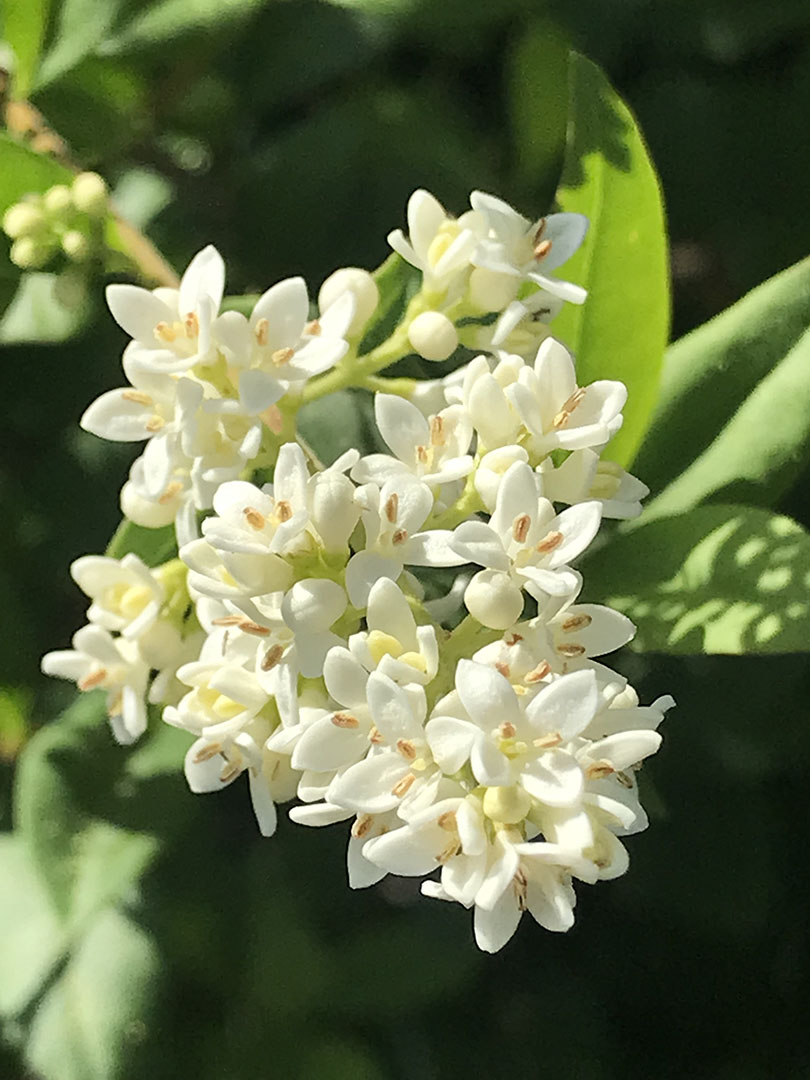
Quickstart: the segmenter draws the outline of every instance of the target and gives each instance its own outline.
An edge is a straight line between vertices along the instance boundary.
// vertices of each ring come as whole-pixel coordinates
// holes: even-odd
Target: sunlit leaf
[[[33,192],[42,193],[55,184],[68,183],[72,180],[72,173],[53,159],[37,152],[22,142],[4,132],[0,132],[0,213],[27,193]]]
[[[639,627],[633,649],[684,654],[715,653],[728,654],[810,652],[810,535],[792,519],[747,506],[702,506],[673,518],[645,524],[611,542],[584,563],[588,599],[602,601],[628,615]]]
[[[114,24],[123,0],[63,0],[59,7],[59,11],[54,32],[37,74],[35,88],[40,89],[72,69],[86,57],[94,53]]]
[[[13,48],[15,58],[14,83],[14,97],[18,99],[25,98],[30,89],[45,34],[50,6],[50,0],[14,0],[5,5],[2,14],[2,32],[5,39]]]
[[[557,199],[562,210],[586,214],[591,225],[582,248],[561,268],[560,275],[587,288],[590,296],[582,307],[568,304],[553,325],[553,333],[575,352],[580,385],[599,379],[619,379],[627,384],[629,395],[623,427],[607,449],[607,457],[626,465],[631,461],[649,423],[657,398],[659,376],[669,328],[669,295],[666,230],[660,185],[643,139],[634,118],[596,65],[573,53],[571,63],[571,104],[565,162]]]

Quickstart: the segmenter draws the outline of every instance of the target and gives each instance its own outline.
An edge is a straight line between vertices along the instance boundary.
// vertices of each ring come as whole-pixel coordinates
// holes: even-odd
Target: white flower
[[[75,560],[70,567],[71,576],[93,602],[87,613],[88,620],[108,630],[119,631],[126,638],[139,638],[157,619],[164,597],[163,588],[148,567],[135,554],[127,554],[120,560],[106,557],[89,555]]]
[[[528,465],[519,461],[511,465],[499,487],[495,509],[488,524],[478,521],[465,522],[455,530],[449,545],[464,559],[487,568],[474,576],[465,593],[465,603],[473,616],[487,626],[504,630],[517,621],[523,609],[522,588],[540,600],[546,594],[561,596],[573,593],[579,581],[566,563],[586,549],[597,532],[600,521],[600,508],[597,502],[579,504],[555,515],[551,502],[538,496],[535,476]]]
[[[647,486],[611,461],[601,461],[597,452],[587,449],[571,452],[561,465],[554,467],[551,458],[546,458],[538,468],[546,496],[553,501],[572,505],[579,502],[595,499],[601,503],[603,518],[630,519],[638,516],[642,509],[641,502],[649,493]]]
[[[487,235],[476,247],[471,260],[476,265],[497,273],[532,282],[553,296],[578,304],[583,303],[587,295],[584,289],[551,276],[551,272],[563,264],[581,245],[588,228],[588,220],[583,215],[564,213],[550,215],[533,223],[519,214],[503,200],[476,190],[470,197],[471,206],[487,221]]]
[[[181,372],[208,361],[212,352],[211,329],[222,299],[225,272],[223,261],[214,247],[208,246],[193,258],[182,278],[179,289],[161,288],[151,291],[132,285],[110,285],[107,289],[107,301],[115,319],[136,344],[130,355],[134,365],[153,372]]]
[[[446,566],[461,565],[466,560],[448,545],[452,534],[447,530],[431,529],[419,531],[433,508],[434,499],[429,487],[407,474],[399,474],[386,481],[381,488],[372,482],[362,486],[355,491],[365,534],[365,547],[350,558],[346,571],[346,587],[351,603],[356,607],[365,607],[371,587],[378,578],[386,577],[397,580],[405,565],[426,566]]]
[[[355,303],[355,311],[347,331],[348,335],[355,335],[360,332],[376,309],[379,302],[379,289],[373,276],[366,270],[354,267],[343,267],[335,271],[323,282],[318,295],[318,306],[323,315],[334,305],[342,300],[343,295],[348,291],[353,295]]]
[[[374,482],[382,485],[390,476],[409,473],[431,487],[452,482],[466,476],[472,470],[472,457],[467,453],[473,434],[472,427],[461,406],[451,406],[427,418],[416,406],[401,397],[378,393],[374,400],[375,418],[380,433],[395,455],[370,454],[361,458],[352,470],[352,477],[360,483]]]
[[[147,722],[145,696],[150,669],[140,654],[135,642],[121,637],[114,639],[109,631],[100,626],[90,624],[77,631],[72,640],[73,649],[51,652],[42,657],[41,668],[45,674],[75,681],[82,692],[97,688],[107,690],[107,709],[113,734],[120,744],[131,744],[145,731]]]
[[[399,228],[388,235],[388,242],[399,255],[422,272],[425,290],[429,293],[443,293],[452,285],[458,283],[460,277],[470,266],[470,260],[485,232],[485,219],[477,212],[467,212],[458,219],[452,218],[430,192],[420,189],[411,194],[407,207],[408,239]]]
[[[229,364],[236,370],[235,379],[238,383],[240,409],[251,416],[262,413],[285,393],[291,384],[298,384],[333,367],[349,349],[346,339],[355,314],[355,299],[351,292],[344,292],[318,319],[310,320],[307,287],[302,277],[293,277],[277,283],[264,293],[257,302],[249,319],[237,312],[226,312],[215,322],[214,335]]]
[[[565,348],[553,338],[547,338],[539,348],[533,368],[527,365],[523,366],[516,381],[505,390],[530,435],[526,445],[530,454],[539,459],[557,448],[572,450],[602,446],[618,431],[622,423],[622,409],[627,397],[626,387],[621,382],[605,380],[595,382],[584,388],[578,387],[573,361]]]
[[[370,588],[366,616],[367,630],[352,635],[348,642],[349,649],[369,671],[378,670],[397,682],[426,684],[434,678],[438,669],[439,654],[435,628],[427,625],[417,626],[408,601],[396,584],[389,578],[381,578]]]
[[[486,357],[480,356],[473,359],[464,369],[460,386],[457,380],[446,385],[446,395],[449,402],[461,404],[469,417],[478,435],[479,450],[489,449],[515,444],[522,427],[521,419],[506,392],[506,388],[516,382],[525,364],[519,356],[504,356],[499,359],[492,370]]]

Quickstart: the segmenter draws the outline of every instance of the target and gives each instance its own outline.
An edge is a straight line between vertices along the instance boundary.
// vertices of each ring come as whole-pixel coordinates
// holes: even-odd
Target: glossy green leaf
[[[604,602],[628,615],[639,627],[633,649],[683,654],[717,653],[725,654],[810,652],[810,535],[792,519],[756,508],[718,505],[697,508],[672,519],[651,522],[619,536],[584,562],[587,599]]]
[[[662,406],[644,447],[640,474],[654,485],[675,476],[646,510],[646,519],[679,513],[703,502],[742,502],[773,508],[803,470],[810,444],[810,260],[806,260],[760,287],[734,307],[672,347],[667,360]]]
[[[575,353],[580,385],[602,378],[623,380],[629,392],[623,428],[608,447],[607,457],[626,465],[630,463],[652,418],[669,327],[669,291],[666,228],[660,184],[636,121],[597,66],[577,54],[572,54],[570,74],[571,99],[566,154],[557,200],[562,210],[586,214],[591,224],[583,246],[561,269],[562,276],[587,288],[590,294],[583,307],[568,304],[554,323],[554,333]]]
[[[71,182],[72,176],[69,170],[51,158],[37,152],[19,140],[4,132],[0,132],[0,213],[27,193],[33,192],[42,193],[55,184]]]
[[[61,288],[63,283],[57,273],[29,272],[21,275],[17,288],[0,321],[0,344],[56,344],[64,342],[77,335],[86,324],[92,311],[84,282],[78,279],[69,282],[67,290]],[[63,302],[66,295],[69,303]]]
[[[158,0],[139,12],[105,44],[105,52],[113,55],[123,53],[140,47],[162,45],[192,31],[213,31],[247,18],[261,7],[265,0]]]
[[[25,1056],[32,1070],[43,1080],[117,1080],[121,1077],[137,1075],[132,1056],[147,1042],[161,968],[159,953],[151,935],[123,911],[110,908],[101,913],[73,952],[64,970],[37,1006],[26,1045]]]
[[[122,0],[63,0],[59,7],[55,28],[35,79],[35,89],[40,89],[64,75],[87,57],[93,54],[112,28],[122,5]]]
[[[16,63],[14,73],[14,98],[24,99],[29,93],[46,30],[51,0],[12,0],[4,6],[2,17],[2,30],[3,36],[13,49]]]
[[[124,518],[120,523],[107,547],[106,555],[112,558],[121,559],[126,553],[135,553],[150,567],[158,566],[172,558],[177,554],[176,538],[173,524],[153,529],[140,526]]]

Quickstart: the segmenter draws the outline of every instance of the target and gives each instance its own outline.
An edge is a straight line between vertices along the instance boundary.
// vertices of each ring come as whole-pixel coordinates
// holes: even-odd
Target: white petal
[[[474,916],[474,930],[476,943],[481,950],[490,953],[496,953],[510,940],[518,926],[522,914],[513,890],[507,889],[491,911],[476,906]]]
[[[252,806],[262,835],[268,837],[275,833],[277,824],[277,813],[268,781],[263,772],[249,769],[249,783]]]
[[[126,398],[127,388],[107,391],[94,401],[85,411],[80,421],[80,426],[88,432],[111,441],[134,441],[149,438],[152,433],[146,428],[147,423],[154,414],[154,407]]]
[[[366,608],[370,590],[373,585],[379,578],[386,577],[396,580],[402,572],[402,563],[393,558],[383,556],[371,551],[360,551],[349,560],[345,576],[346,590],[352,605],[357,608]]]
[[[510,562],[500,537],[490,525],[479,521],[469,521],[458,526],[453,533],[450,542],[452,549],[467,562],[471,562],[484,567],[501,571],[508,570]]]
[[[337,647],[329,651],[324,664],[324,679],[328,691],[334,699],[342,705],[350,708],[365,704],[369,674],[347,648]]]
[[[473,773],[479,783],[489,786],[508,786],[512,780],[512,771],[510,761],[495,745],[490,738],[480,734],[474,741],[470,755],[470,762]]]
[[[574,805],[581,796],[584,784],[582,770],[575,758],[565,751],[555,749],[544,752],[537,760],[524,764],[519,781],[529,795],[547,805],[565,807]]]
[[[600,699],[594,671],[582,670],[562,676],[543,689],[526,706],[526,715],[533,727],[540,732],[558,732],[566,742],[578,735],[587,728],[596,713]]]
[[[256,303],[250,321],[251,327],[255,327],[259,319],[266,318],[268,322],[266,344],[268,350],[275,350],[286,347],[294,347],[298,343],[309,315],[309,305],[306,284],[302,277],[293,277],[277,283],[264,293]]]
[[[263,412],[277,401],[285,392],[285,386],[270,374],[260,370],[249,370],[239,373],[239,394],[241,405],[249,415],[257,415]]]
[[[361,726],[355,729],[335,726],[331,714],[317,721],[304,731],[292,754],[291,762],[294,769],[324,772],[335,770],[354,763],[362,757],[368,748],[367,727]]]
[[[176,317],[170,308],[150,291],[133,285],[125,284],[114,284],[108,286],[105,294],[110,311],[118,324],[133,338],[148,346],[156,347],[155,328],[159,322],[173,323]]]
[[[381,435],[391,450],[402,461],[412,465],[415,459],[417,446],[428,446],[430,441],[430,433],[427,420],[416,406],[403,398],[393,395],[377,393],[374,402],[375,418]]]
[[[435,761],[446,774],[450,775],[458,771],[469,758],[473,744],[481,731],[471,722],[454,717],[437,716],[429,720],[425,729],[425,735]]]
[[[438,865],[432,848],[426,845],[418,830],[408,827],[402,827],[367,841],[363,849],[363,854],[373,863],[389,872],[403,876],[420,876],[433,870]]]
[[[358,813],[375,814],[393,810],[401,799],[391,791],[408,772],[407,764],[397,752],[386,752],[359,762],[346,769],[330,784],[327,795],[329,801]]]
[[[624,770],[656,752],[660,746],[662,738],[658,732],[650,730],[622,731],[591,743],[587,748],[588,759],[595,761],[607,760],[617,771]]]
[[[455,685],[463,705],[472,720],[482,729],[488,731],[497,727],[505,722],[520,725],[522,718],[516,694],[507,679],[494,668],[462,658],[458,663],[455,676]]]

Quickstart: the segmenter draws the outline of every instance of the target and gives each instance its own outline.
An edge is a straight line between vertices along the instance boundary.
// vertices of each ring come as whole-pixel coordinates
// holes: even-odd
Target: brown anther
[[[318,319],[314,319],[306,324],[304,328],[304,333],[311,336],[317,336],[321,334],[322,330],[321,325]]]
[[[200,764],[211,759],[220,753],[222,748],[221,743],[210,743],[204,746],[194,755],[193,760],[194,764]]]
[[[456,855],[458,854],[461,848],[460,842],[458,840],[454,840],[441,852],[437,856],[437,862],[443,865]]]
[[[577,388],[562,406],[561,410],[557,413],[552,422],[552,427],[557,430],[565,426],[576,408],[581,402],[586,393],[585,388]]]
[[[570,617],[564,620],[561,625],[561,630],[566,633],[587,627],[592,623],[592,616],[585,614],[578,614]]]
[[[552,248],[552,241],[547,239],[537,243],[533,250],[533,256],[536,261],[540,261],[546,257],[550,252]]]
[[[178,494],[182,491],[182,483],[178,481],[171,481],[157,500],[159,504],[164,504],[169,502]]]
[[[166,343],[171,343],[176,339],[177,335],[176,329],[165,322],[161,320],[155,327],[154,333],[156,338]]]
[[[430,418],[429,424],[431,445],[436,446],[444,445],[444,423],[442,417],[438,415],[435,415]]]
[[[275,644],[269,648],[265,654],[260,666],[262,671],[269,671],[279,663],[284,651],[284,647],[279,644]]]
[[[524,682],[530,685],[543,680],[551,672],[551,668],[547,661],[544,660],[539,662],[533,670],[526,674],[524,678]]]
[[[186,336],[190,339],[194,339],[198,337],[199,333],[199,321],[195,312],[189,312],[184,318],[183,323]]]
[[[249,619],[242,619],[238,624],[239,629],[246,633],[258,636],[266,636],[270,633],[269,629]]]
[[[274,514],[277,520],[281,523],[288,521],[292,518],[293,514],[292,508],[289,502],[285,500],[279,500],[275,502],[274,509]]]
[[[498,730],[501,737],[505,739],[509,739],[514,737],[516,733],[515,725],[508,721],[503,721]]]
[[[563,741],[560,733],[553,732],[539,737],[533,741],[533,746],[540,749],[548,749],[558,746]]]
[[[510,676],[511,670],[508,664],[502,661],[497,661],[494,665],[495,669],[503,676],[508,679]]]
[[[244,617],[240,615],[226,615],[212,620],[212,625],[221,626],[236,626],[240,624]]]
[[[290,361],[294,355],[294,349],[290,347],[285,347],[274,351],[271,355],[271,362],[277,366],[282,366]]]
[[[145,425],[147,431],[154,433],[162,429],[165,425],[165,420],[157,414],[155,414],[149,418]]]
[[[391,794],[399,798],[403,796],[408,792],[415,781],[416,777],[414,773],[409,772],[396,783],[391,790]]]
[[[258,320],[255,326],[254,332],[256,341],[259,346],[262,347],[266,346],[268,340],[269,322],[267,318],[263,317]]]
[[[242,512],[249,526],[258,531],[263,529],[266,524],[266,518],[259,510],[251,506],[245,506]]]
[[[543,238],[547,223],[546,218],[542,218],[538,223],[533,240],[533,245],[537,246]]]
[[[615,774],[618,782],[624,787],[629,789],[633,789],[633,779],[623,771],[619,771]]]
[[[513,886],[519,910],[522,912],[527,909],[528,880],[524,871],[519,867],[514,876],[513,881]]]
[[[538,554],[547,554],[559,547],[564,538],[562,533],[558,531],[551,531],[537,544],[535,549]]]
[[[514,540],[518,543],[524,543],[528,534],[531,524],[531,519],[528,514],[524,513],[515,517],[512,526],[512,533]]]
[[[586,653],[586,648],[579,644],[571,643],[558,645],[556,650],[560,656],[572,659],[582,656]]]
[[[604,778],[613,774],[616,770],[608,761],[602,760],[591,764],[586,770],[586,777],[590,780],[595,780]]]
[[[454,811],[446,811],[438,817],[437,824],[440,828],[451,832],[456,830],[456,815]]]
[[[241,766],[233,762],[227,762],[220,775],[219,779],[224,784],[235,778],[242,771]]]
[[[429,457],[427,448],[423,445],[419,445],[416,449],[416,454],[417,458],[421,464],[427,464]]]
[[[402,543],[407,539],[408,535],[407,531],[403,529],[398,529],[393,533],[392,540],[392,545],[398,545]]]
[[[335,727],[346,729],[356,729],[359,725],[358,720],[353,716],[344,712],[338,712],[332,716],[331,721]]]
[[[397,493],[392,493],[388,498],[384,506],[384,512],[387,519],[390,523],[395,523],[397,519],[398,509],[398,497]]]
[[[512,647],[516,645],[523,640],[522,636],[516,633],[514,633],[504,640],[507,646]]]
[[[369,742],[375,745],[383,743],[384,741],[382,734],[376,726],[373,724],[368,734],[368,738]]]
[[[84,691],[90,690],[98,686],[104,682],[107,677],[107,671],[104,667],[96,669],[94,672],[89,673],[78,681],[77,685],[79,690]]]
[[[400,754],[408,761],[414,761],[417,756],[417,751],[413,744],[410,740],[403,739],[399,739],[396,744],[396,747]]]
[[[357,817],[351,828],[351,835],[356,838],[361,838],[367,834],[373,825],[373,816],[368,814],[357,815]]]
[[[129,401],[143,405],[148,406],[153,404],[153,399],[147,394],[141,391],[131,389],[127,389],[122,392],[121,396],[123,400]]]

